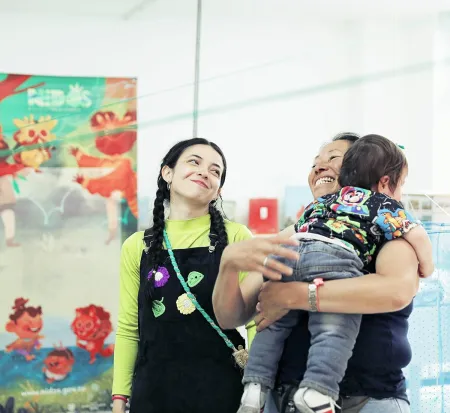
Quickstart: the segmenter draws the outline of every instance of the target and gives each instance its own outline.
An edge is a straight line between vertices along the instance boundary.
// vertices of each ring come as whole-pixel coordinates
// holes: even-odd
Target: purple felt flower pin
[[[164,286],[167,282],[170,277],[170,275],[166,267],[158,267],[157,271],[154,274],[154,283],[155,287],[159,288]],[[149,279],[153,276],[152,272],[149,272],[147,279],[148,278]]]

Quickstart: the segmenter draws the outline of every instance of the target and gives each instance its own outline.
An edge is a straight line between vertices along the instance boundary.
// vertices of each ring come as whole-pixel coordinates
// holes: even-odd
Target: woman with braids
[[[113,413],[124,412],[129,395],[131,413],[229,413],[237,410],[243,388],[241,371],[233,356],[245,342],[236,330],[221,331],[215,319],[212,304],[212,294],[223,250],[228,244],[250,238],[251,234],[245,226],[224,220],[216,205],[226,177],[226,159],[218,146],[204,139],[195,138],[177,143],[163,159],[157,181],[157,191],[154,206],[152,227],[144,232],[136,233],[126,240],[122,248],[120,279],[120,300],[114,364]],[[288,258],[295,258],[296,254],[287,249],[276,252]],[[280,270],[293,271],[285,267]]]

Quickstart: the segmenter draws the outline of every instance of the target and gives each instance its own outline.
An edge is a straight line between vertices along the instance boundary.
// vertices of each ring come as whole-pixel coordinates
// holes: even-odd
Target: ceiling
[[[213,12],[236,15],[239,11],[246,15],[257,14],[269,15],[274,14],[279,15],[295,13],[300,16],[309,15],[336,17],[359,17],[403,15],[405,16],[427,14],[433,14],[450,11],[450,0],[318,0],[203,0],[203,9]],[[94,17],[109,19],[137,19],[141,20],[157,17],[163,17],[180,16],[184,14],[191,16],[196,7],[197,0],[13,0],[0,0],[0,15],[5,13],[49,14],[75,17],[79,16]]]
[[[148,7],[159,0],[13,0],[0,0],[0,16],[3,12],[8,13],[45,14],[54,15],[79,16],[101,17],[108,18],[122,18],[128,15],[139,12],[139,9]]]

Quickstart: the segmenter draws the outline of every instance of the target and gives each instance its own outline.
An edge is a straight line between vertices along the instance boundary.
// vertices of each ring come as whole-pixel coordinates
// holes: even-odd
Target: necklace
[[[217,325],[205,311],[198,302],[196,298],[191,292],[189,287],[181,274],[174,255],[169,238],[165,229],[164,228],[163,235],[165,244],[173,267],[176,273],[177,277],[186,293],[188,297],[197,309],[202,315],[205,319],[224,341],[227,346],[233,351],[233,355],[235,360],[239,367],[244,368],[247,363],[248,359],[248,351],[241,346],[236,349],[234,345]]]

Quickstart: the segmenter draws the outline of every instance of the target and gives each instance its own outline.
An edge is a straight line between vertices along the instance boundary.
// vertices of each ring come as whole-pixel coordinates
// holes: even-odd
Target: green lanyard
[[[233,350],[233,354],[235,358],[238,365],[242,368],[244,367],[247,361],[248,356],[247,351],[240,346],[236,349],[232,342],[228,338],[210,317],[201,306],[198,302],[195,296],[191,292],[189,287],[182,276],[176,261],[166,230],[164,228],[163,235],[164,239],[171,262],[174,269],[180,282],[184,289],[188,297],[197,309],[212,327],[224,341],[229,348]],[[242,352],[245,352],[246,356],[244,356]],[[244,362],[242,360],[245,358]]]
[[[214,322],[204,310],[198,302],[196,298],[192,293],[189,288],[189,287],[182,276],[175,259],[169,239],[165,229],[163,233],[165,243],[168,251],[172,265],[177,275],[177,276],[187,295],[197,309],[211,326],[214,328],[219,335],[224,341],[226,345],[234,351],[237,351],[233,344],[217,325]]]

